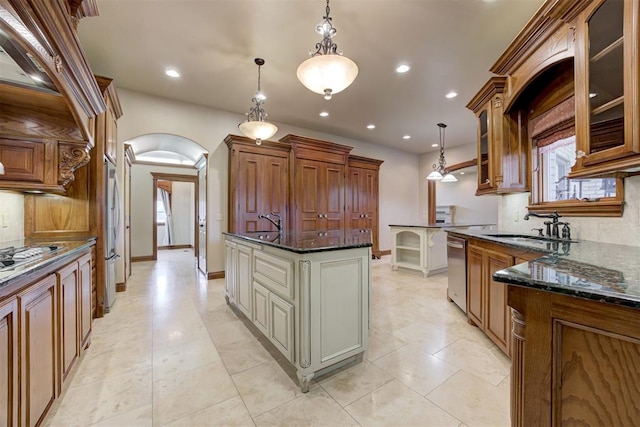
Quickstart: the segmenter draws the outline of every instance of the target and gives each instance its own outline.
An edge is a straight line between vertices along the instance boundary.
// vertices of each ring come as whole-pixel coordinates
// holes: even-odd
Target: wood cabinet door
[[[0,138],[0,160],[4,166],[5,170],[4,174],[0,175],[0,180],[13,181],[28,181],[44,183],[45,179],[44,161],[45,157],[45,144],[36,142],[26,141],[19,141]]]
[[[20,419],[19,426],[34,426],[41,422],[44,416],[52,404],[58,393],[58,320],[57,280],[55,275],[50,275],[33,285],[26,291],[17,296],[20,321]]]
[[[336,230],[343,230],[345,213],[344,192],[345,170],[344,165],[334,164],[299,158],[295,185],[297,201],[296,205],[297,231]]]
[[[486,265],[484,278],[486,281],[486,308],[485,331],[490,338],[508,355],[510,354],[511,330],[511,322],[510,309],[507,304],[507,285],[494,281],[492,277],[495,272],[513,265],[513,257],[496,252],[490,251],[486,251]]]
[[[75,262],[57,272],[59,287],[59,299],[60,345],[60,358],[62,378],[62,383],[80,354],[80,345],[79,286],[78,264]]]
[[[261,214],[267,214],[274,212],[280,215],[284,225],[286,222],[288,195],[288,161],[286,157],[280,157],[250,152],[238,152],[237,183],[234,189],[236,201],[236,232],[267,230],[275,231],[275,227],[267,220],[257,218]]]
[[[289,361],[293,361],[294,349],[294,311],[293,306],[273,293],[269,294],[269,338],[276,347]]]
[[[483,327],[485,315],[485,310],[483,286],[483,258],[484,250],[473,245],[469,245],[467,249],[467,310],[468,318],[479,327]]]
[[[87,347],[90,341],[90,336],[92,328],[92,305],[91,301],[92,295],[92,271],[91,255],[87,254],[80,258],[78,262],[79,270],[79,291],[80,293],[78,298],[79,302],[80,333],[81,345],[81,350]]]
[[[345,168],[343,165],[331,164],[325,164],[323,168],[323,181],[321,187],[324,211],[324,229],[329,230],[344,230],[345,212],[344,194],[345,188],[344,182],[345,180]]]
[[[253,297],[253,308],[254,310],[250,318],[254,324],[265,336],[269,336],[269,329],[270,325],[269,316],[269,303],[270,291],[258,283],[254,281],[252,289]]]
[[[12,299],[0,304],[0,425],[7,426],[18,426],[18,396],[19,392],[18,385],[18,316],[17,303],[16,299]]]

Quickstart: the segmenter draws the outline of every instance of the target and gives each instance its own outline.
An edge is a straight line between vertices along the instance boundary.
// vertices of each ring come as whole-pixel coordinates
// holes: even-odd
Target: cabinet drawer
[[[293,274],[293,262],[281,259],[267,253],[260,251],[254,251],[254,261],[253,266],[254,270],[253,277],[269,288],[283,297],[292,300],[294,297]]]

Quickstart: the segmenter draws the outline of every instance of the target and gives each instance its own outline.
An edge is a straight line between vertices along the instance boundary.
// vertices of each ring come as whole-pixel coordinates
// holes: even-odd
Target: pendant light
[[[440,153],[438,163],[432,166],[434,170],[427,176],[427,180],[439,180],[442,182],[456,182],[457,178],[446,170],[446,163],[444,155],[444,143],[445,129],[447,125],[443,123],[438,123],[440,140],[439,143]]]
[[[248,120],[238,125],[239,129],[243,134],[252,139],[255,139],[257,145],[261,145],[263,139],[264,140],[270,138],[277,132],[278,128],[273,124],[267,121],[266,122],[267,115],[262,105],[267,97],[261,92],[261,76],[260,72],[261,66],[265,64],[264,58],[255,58],[254,62],[258,67],[258,82],[257,91],[251,101],[255,103],[246,115]]]
[[[340,92],[347,88],[355,79],[358,73],[358,67],[354,61],[342,55],[342,51],[338,51],[337,46],[332,40],[338,30],[333,26],[330,14],[329,0],[327,0],[326,13],[322,22],[317,25],[316,30],[324,38],[315,45],[315,52],[309,51],[311,57],[303,62],[297,69],[297,76],[303,85],[313,92],[323,95],[325,99],[330,100],[332,95]]]

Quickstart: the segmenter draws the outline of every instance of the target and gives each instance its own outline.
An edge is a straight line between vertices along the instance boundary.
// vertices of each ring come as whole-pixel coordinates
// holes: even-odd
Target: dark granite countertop
[[[367,229],[347,229],[345,230],[335,230],[319,231],[299,232],[288,230],[284,230],[279,233],[275,231],[260,231],[239,233],[232,233],[222,232],[226,235],[239,238],[250,242],[257,243],[297,253],[303,253],[322,252],[355,248],[372,247],[372,239],[371,230]]]
[[[425,228],[444,229],[473,227],[488,226],[494,226],[497,224],[473,223],[466,224],[464,223],[427,223],[423,224],[389,224],[389,227],[396,227],[419,228]]]
[[[634,308],[640,308],[640,247],[587,241],[569,243],[555,242],[537,242],[524,239],[503,238],[485,235],[502,233],[495,230],[486,232],[459,230],[453,230],[449,233],[463,237],[471,237],[532,251],[541,252],[541,257],[528,262],[516,265],[496,272],[493,277],[495,281],[604,302]]]
[[[71,257],[85,249],[95,244],[95,238],[88,239],[66,240],[40,240],[36,241],[30,240],[20,240],[3,243],[2,248],[13,246],[17,248],[25,246],[48,246],[53,245],[58,246],[58,250],[43,253],[40,257],[12,268],[7,269],[0,271],[0,287],[6,286],[13,280],[27,274],[37,272],[37,270],[64,259],[64,258]]]

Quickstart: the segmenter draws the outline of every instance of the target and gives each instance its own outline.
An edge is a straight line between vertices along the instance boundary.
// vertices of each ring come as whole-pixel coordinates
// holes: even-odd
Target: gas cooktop
[[[41,246],[35,246],[11,247],[0,249],[0,272],[3,271],[10,270],[24,264],[37,260],[43,256],[43,254],[47,254],[58,250],[62,248],[62,246],[54,245],[45,245]]]

